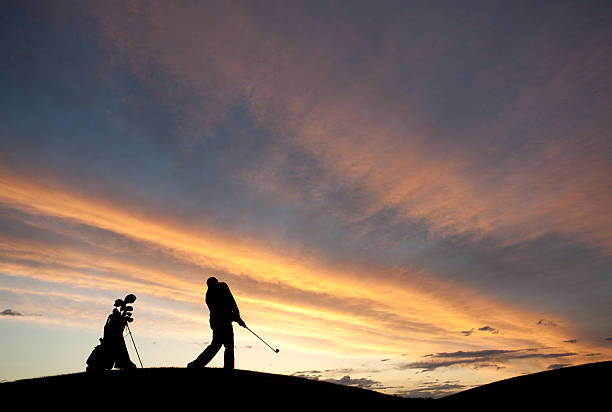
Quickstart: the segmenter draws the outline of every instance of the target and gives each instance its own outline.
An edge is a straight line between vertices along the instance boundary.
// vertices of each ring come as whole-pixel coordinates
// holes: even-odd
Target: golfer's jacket
[[[238,308],[234,298],[227,284],[223,282],[220,282],[215,285],[208,288],[206,295],[206,303],[210,312],[210,324],[212,328],[229,324],[233,321],[240,319],[240,316]]]

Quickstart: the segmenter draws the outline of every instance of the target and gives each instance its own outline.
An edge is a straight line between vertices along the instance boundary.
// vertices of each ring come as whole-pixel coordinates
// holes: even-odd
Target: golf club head
[[[126,318],[127,322],[133,322],[134,319],[130,317]]]
[[[115,300],[114,305],[115,307],[119,307],[124,305],[124,301],[120,299],[116,299],[118,300]]]
[[[136,296],[132,294],[130,294],[125,297],[124,302],[126,304],[130,304],[135,302],[136,298]]]
[[[275,352],[278,353],[279,353],[279,349],[275,349]]]
[[[126,306],[124,310],[127,312],[128,311],[133,311],[133,307],[131,306]]]

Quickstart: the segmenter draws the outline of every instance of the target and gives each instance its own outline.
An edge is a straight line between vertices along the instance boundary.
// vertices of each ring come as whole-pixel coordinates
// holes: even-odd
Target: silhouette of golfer
[[[246,327],[245,322],[241,319],[237,305],[233,297],[227,284],[223,282],[219,282],[215,277],[210,277],[207,281],[206,303],[209,309],[210,315],[210,325],[213,332],[213,336],[212,341],[198,357],[187,365],[188,368],[196,368],[206,366],[218,352],[222,345],[225,347],[224,354],[224,368],[229,369],[234,369],[234,340],[232,324],[233,320],[243,327]]]

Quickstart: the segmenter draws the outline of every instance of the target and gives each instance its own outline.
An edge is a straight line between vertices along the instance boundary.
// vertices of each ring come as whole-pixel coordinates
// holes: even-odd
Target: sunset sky
[[[404,396],[440,396],[496,380],[569,365],[612,360],[612,11],[610,1],[93,1],[8,1],[0,7],[0,381],[82,371],[116,299],[135,293],[133,332],[144,366],[186,366],[212,339],[204,297],[208,275],[228,283],[248,326],[280,351],[277,355],[247,331],[235,325],[236,367],[332,381]],[[210,366],[223,365],[220,353]],[[128,339],[133,362],[138,360]]]

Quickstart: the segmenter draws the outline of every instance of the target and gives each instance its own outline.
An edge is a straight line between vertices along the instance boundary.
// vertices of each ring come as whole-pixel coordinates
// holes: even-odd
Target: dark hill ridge
[[[190,409],[197,405],[204,409],[210,406],[235,408],[248,407],[260,410],[289,410],[311,408],[318,410],[326,406],[354,408],[371,407],[382,407],[386,410],[401,410],[417,404],[434,402],[430,400],[401,398],[363,389],[297,377],[241,370],[227,371],[220,368],[187,369],[183,368],[147,368],[128,371],[110,371],[98,374],[80,373],[22,380],[0,384],[0,397],[5,405],[9,399],[18,402],[35,402],[47,407],[56,406],[64,410],[83,406],[96,408],[102,405],[134,405],[129,409],[154,408],[164,405],[189,405]]]
[[[563,368],[520,376],[480,386],[445,397],[437,401],[438,406],[482,406],[487,405],[488,408],[495,408],[500,406],[528,408],[535,405],[546,406],[548,411],[550,407],[562,407],[566,409],[573,405],[579,405],[583,406],[594,404],[609,405],[612,386],[612,361],[607,361]]]
[[[114,409],[119,406],[124,410],[157,410],[163,407],[185,407],[203,409],[214,407],[234,409],[248,408],[256,410],[329,410],[336,407],[342,410],[419,410],[452,410],[464,406],[479,410],[488,410],[506,407],[532,410],[536,405],[549,409],[579,405],[583,411],[587,405],[609,404],[610,378],[612,374],[612,362],[608,361],[542,372],[513,378],[481,386],[436,400],[399,398],[363,389],[296,377],[240,370],[230,371],[214,368],[195,369],[175,368],[153,368],[128,371],[111,371],[96,375],[79,373],[15,381],[0,384],[0,397],[2,405],[41,406],[65,410],[82,409],[89,410]]]

